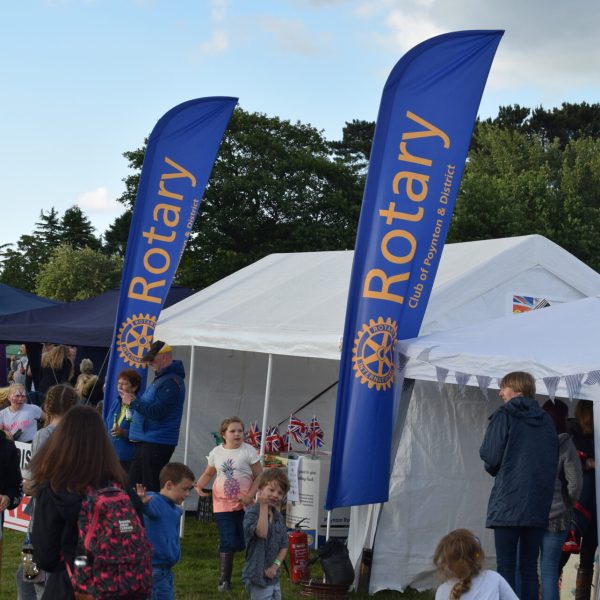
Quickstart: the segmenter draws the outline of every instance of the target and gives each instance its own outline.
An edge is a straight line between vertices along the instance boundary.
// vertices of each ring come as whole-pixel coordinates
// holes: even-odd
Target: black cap
[[[164,342],[159,340],[153,342],[150,348],[142,358],[141,361],[144,362],[151,362],[158,354],[170,352],[172,348]]]

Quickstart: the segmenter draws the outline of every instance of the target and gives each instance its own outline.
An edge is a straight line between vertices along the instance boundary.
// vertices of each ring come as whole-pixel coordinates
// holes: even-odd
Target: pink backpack
[[[145,531],[128,494],[116,483],[109,487],[95,490],[89,487],[82,502],[78,521],[79,535],[77,554],[73,571],[67,563],[67,568],[76,597],[89,597],[100,600],[124,598],[135,600],[148,598],[151,590],[152,578],[151,556],[152,548],[145,535]]]

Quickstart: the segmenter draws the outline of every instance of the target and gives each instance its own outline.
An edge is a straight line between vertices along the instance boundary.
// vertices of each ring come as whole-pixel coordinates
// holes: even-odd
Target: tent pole
[[[186,421],[184,437],[184,447],[183,460],[184,464],[188,464],[189,437],[190,431],[191,408],[193,391],[194,377],[195,353],[195,346],[191,345],[191,350],[189,370],[189,381],[187,391]],[[181,518],[180,527],[180,537],[183,538],[185,521],[185,509]]]
[[[262,425],[262,432],[260,450],[260,458],[264,466],[264,459],[266,443],[268,414],[270,399],[272,373],[272,354],[268,354],[267,376],[266,381],[265,396]]]

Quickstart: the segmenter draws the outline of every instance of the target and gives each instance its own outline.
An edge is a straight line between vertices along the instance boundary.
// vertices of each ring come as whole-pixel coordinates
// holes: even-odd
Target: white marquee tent
[[[178,454],[185,453],[194,471],[200,472],[213,442],[211,434],[226,415],[238,414],[247,421],[260,420],[265,400],[265,386],[270,388],[269,423],[283,422],[293,411],[336,381],[353,252],[346,251],[271,255],[239,271],[162,312],[154,337],[175,346],[176,355],[188,365],[188,417]],[[520,237],[446,245],[421,331],[427,333],[483,322],[512,313],[514,295],[547,300],[553,305],[600,294],[600,276],[566,251],[541,236]],[[480,395],[470,399],[455,393],[440,393],[437,383],[429,381],[415,384],[394,470],[405,469],[399,477],[412,489],[413,481],[421,478],[410,466],[418,454],[427,459],[430,443],[450,463],[471,467],[468,457],[477,450],[493,402],[485,403]],[[408,585],[425,585],[430,574],[431,547],[412,546],[413,537],[406,540],[409,546],[390,572],[379,572],[375,561],[371,589],[402,589]],[[428,499],[441,491],[434,483],[405,499],[399,494],[398,510],[411,528],[411,536],[437,537],[449,522],[419,523],[412,517],[417,505],[427,507]],[[316,413],[330,443],[333,427],[336,391],[335,386],[299,415],[306,420]],[[444,491],[448,505],[464,505],[466,513],[473,502],[466,502],[458,480],[455,489]],[[481,483],[480,501],[483,507],[490,486],[479,471],[474,478]],[[452,436],[462,440],[461,455],[451,456],[448,450]],[[394,545],[403,544],[404,530],[399,529]],[[364,532],[352,532],[357,548]],[[268,364],[272,364],[270,384],[266,386]],[[438,425],[443,424],[441,438]],[[437,438],[427,432],[435,430]]]
[[[483,541],[491,566],[495,555],[491,532],[484,530],[486,504],[493,481],[483,470],[478,451],[489,415],[500,404],[496,398],[499,378],[510,371],[525,370],[535,375],[537,392],[555,398],[600,400],[600,297],[591,297],[520,315],[509,316],[462,328],[434,333],[400,343],[405,377],[417,380],[408,408],[391,477],[389,501],[374,513],[379,517],[375,537],[371,591],[390,588],[401,589],[410,586],[420,589],[431,588],[434,582],[431,558],[436,544],[442,534],[459,527],[466,527],[476,532]],[[364,525],[369,517],[374,520],[372,509],[357,506],[352,512],[353,525],[349,542],[355,561],[359,557],[366,539],[372,539],[372,532]],[[600,411],[596,411],[597,425],[600,429]]]

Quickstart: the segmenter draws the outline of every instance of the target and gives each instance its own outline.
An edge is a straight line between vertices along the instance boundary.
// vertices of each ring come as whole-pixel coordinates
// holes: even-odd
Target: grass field
[[[187,516],[185,526],[185,533],[182,543],[182,561],[174,568],[177,600],[243,600],[247,600],[247,595],[244,590],[240,579],[243,560],[242,554],[236,555],[232,592],[222,593],[217,592],[218,570],[218,536],[215,524],[202,524],[192,515]],[[5,529],[4,535],[0,589],[0,600],[16,600],[15,573],[20,560],[20,552],[24,534]],[[389,591],[376,594],[376,600],[432,600],[433,593],[421,593],[410,591],[403,593]],[[293,586],[284,572],[282,576],[282,596],[284,600],[293,600],[302,598],[297,587]],[[369,596],[355,594],[351,596],[353,600],[369,598]],[[311,573],[315,576],[319,576],[318,567],[312,566]]]

